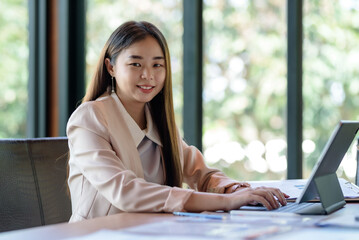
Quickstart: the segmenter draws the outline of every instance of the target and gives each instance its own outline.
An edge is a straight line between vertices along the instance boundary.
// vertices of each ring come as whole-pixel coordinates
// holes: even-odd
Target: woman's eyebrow
[[[133,59],[143,59],[143,57],[139,55],[131,55],[129,56],[128,57],[128,58]],[[162,56],[156,56],[151,59],[156,60],[160,60],[165,58]]]
[[[143,57],[138,55],[131,55],[129,56],[128,57],[128,58],[133,59],[143,59]]]

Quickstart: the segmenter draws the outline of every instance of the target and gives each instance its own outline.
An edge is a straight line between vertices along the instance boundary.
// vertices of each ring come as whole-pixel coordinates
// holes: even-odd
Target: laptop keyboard
[[[308,207],[314,205],[312,204],[316,204],[312,202],[306,202],[298,204],[297,203],[289,202],[291,203],[287,203],[287,205],[273,210],[271,211],[280,212],[296,212],[300,210]]]

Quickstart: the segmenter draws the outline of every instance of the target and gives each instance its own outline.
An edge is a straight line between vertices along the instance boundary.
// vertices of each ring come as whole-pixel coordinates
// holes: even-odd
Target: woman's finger
[[[261,195],[257,195],[255,192],[251,197],[251,202],[261,203],[259,204],[261,204],[269,210],[272,210],[273,208],[273,207],[267,199]]]
[[[240,187],[250,187],[251,185],[249,183],[245,182],[241,182],[240,185]]]
[[[274,192],[275,192],[274,188],[270,188],[260,187],[255,190],[256,194],[260,195],[266,199],[272,207],[272,208],[276,208],[280,207],[280,206],[275,196]]]
[[[285,196],[279,189],[275,188],[273,189],[273,193],[281,204],[282,206],[283,204],[283,206],[287,204],[287,202]]]

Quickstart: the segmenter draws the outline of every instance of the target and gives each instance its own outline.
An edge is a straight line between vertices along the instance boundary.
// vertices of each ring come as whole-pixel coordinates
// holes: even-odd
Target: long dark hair
[[[142,21],[140,22],[130,21],[122,24],[111,34],[102,51],[93,77],[84,97],[82,102],[93,101],[107,91],[110,95],[111,89],[111,76],[106,69],[105,60],[108,57],[113,66],[118,55],[125,49],[137,42],[149,36],[153,37],[159,44],[165,57],[166,75],[164,86],[162,92],[158,94],[150,101],[149,106],[153,120],[161,138],[162,146],[162,154],[166,178],[165,185],[182,187],[182,173],[179,154],[179,143],[177,130],[175,122],[172,91],[172,79],[170,59],[170,55],[166,40],[158,28],[149,22]]]

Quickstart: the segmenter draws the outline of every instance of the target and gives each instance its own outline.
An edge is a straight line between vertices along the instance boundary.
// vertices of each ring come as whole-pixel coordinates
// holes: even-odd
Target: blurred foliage
[[[264,145],[273,140],[285,140],[287,71],[286,66],[286,0],[204,0],[203,22],[204,26],[204,151],[219,143],[232,141],[240,143],[244,152],[253,141],[260,141]],[[359,4],[354,0],[312,0],[304,1],[303,38],[303,60],[304,140],[311,140],[315,145],[313,151],[304,154],[304,176],[307,176],[318,158],[334,127],[340,119],[359,120],[359,69],[356,64],[359,54]],[[122,23],[129,20],[143,20],[152,22],[163,32],[169,44],[172,62],[174,99],[177,123],[181,128],[182,122],[183,89],[182,84],[182,42],[183,28],[182,23],[183,13],[181,0],[87,0],[86,71],[87,83],[93,73],[101,49],[112,32]],[[0,9],[3,9],[0,20],[0,138],[13,137],[26,137],[26,125],[28,62],[28,17],[26,0],[0,0]],[[244,154],[244,158],[230,163],[222,159],[209,164],[220,169],[233,178],[246,180],[279,179],[285,178],[285,171],[276,172],[269,170],[262,173],[249,168],[250,162],[248,155]],[[286,148],[279,151],[280,156],[286,156]],[[341,176],[348,178],[345,171],[341,170]],[[266,153],[260,152],[262,158],[266,159]]]
[[[251,141],[258,140],[265,144],[272,139],[285,139],[286,89],[286,0],[251,1],[205,0],[204,18],[205,30],[205,78],[204,101],[204,150],[222,141],[238,141],[244,149]],[[340,119],[358,120],[359,106],[359,69],[356,64],[359,57],[359,25],[358,2],[351,0],[326,0],[324,1],[304,1],[303,24],[304,37],[303,46],[303,100],[304,104],[303,121],[303,140],[311,140],[315,145],[314,151],[304,154],[304,178],[308,176],[335,126]],[[252,180],[271,179],[280,179],[285,177],[285,172],[278,173],[269,171],[263,174],[245,168],[250,160],[246,156],[243,160],[229,164],[223,159],[211,165],[221,169],[232,178]],[[339,169],[339,176],[352,180],[343,169]],[[352,146],[351,163],[355,169],[355,152]],[[234,61],[236,67],[230,69]]]
[[[359,52],[359,2],[351,0],[343,0],[339,1],[331,0],[304,1],[304,14],[303,25],[304,29],[303,58],[303,97],[304,101],[303,138],[312,140],[317,144],[314,152],[305,156],[305,175],[308,176],[310,170],[314,165],[338,121],[342,119],[349,120],[359,120],[359,70],[358,66]],[[349,178],[344,173],[343,177]]]
[[[244,149],[251,141],[258,140],[264,144],[273,139],[285,139],[286,85],[286,26],[285,11],[286,1],[282,0],[260,1],[262,0],[245,1],[209,0],[205,1],[204,12],[205,42],[204,48],[205,54],[204,89],[204,149],[224,141],[237,141]],[[269,171],[265,174],[252,171],[245,167],[249,160],[247,155],[244,160],[227,166],[223,160],[212,165],[221,169],[228,175],[237,179],[255,180],[264,179],[280,179],[285,177],[285,172],[276,173]],[[215,137],[218,132],[225,132],[224,136]]]
[[[27,94],[28,70],[28,57],[29,53],[28,46],[28,23],[27,0],[0,0],[0,9],[2,9],[0,16],[0,138],[7,138],[26,137]]]

